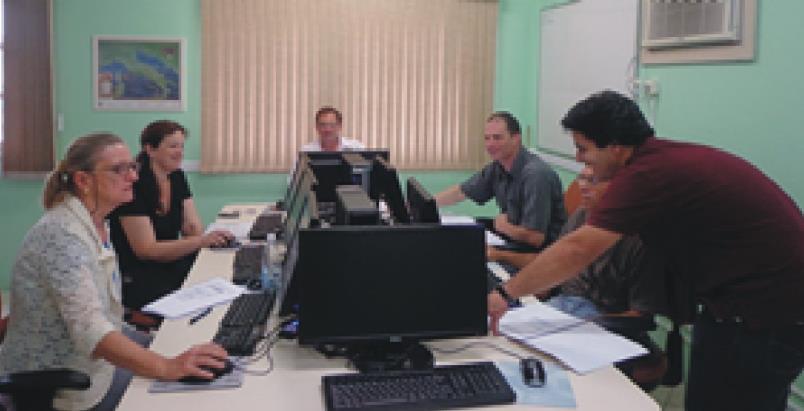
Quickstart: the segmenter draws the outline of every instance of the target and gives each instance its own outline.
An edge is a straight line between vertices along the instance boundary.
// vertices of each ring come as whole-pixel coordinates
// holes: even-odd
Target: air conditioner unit
[[[740,41],[742,0],[643,0],[644,10],[643,15],[642,45],[651,49],[673,47],[680,47],[712,44],[735,43]]]

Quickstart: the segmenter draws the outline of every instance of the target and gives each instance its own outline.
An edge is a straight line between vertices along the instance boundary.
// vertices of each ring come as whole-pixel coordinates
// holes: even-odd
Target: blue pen
[[[194,316],[189,320],[189,324],[192,325],[194,324],[206,316],[212,311],[212,307],[211,306],[206,308],[198,314]]]

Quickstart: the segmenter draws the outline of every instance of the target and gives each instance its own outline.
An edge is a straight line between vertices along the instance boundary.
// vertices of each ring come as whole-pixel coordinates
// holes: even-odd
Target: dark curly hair
[[[654,136],[654,130],[650,125],[635,102],[626,96],[610,90],[606,90],[594,94],[576,104],[564,117],[561,122],[562,126],[568,130],[581,133],[587,138],[594,142],[599,149],[612,144],[627,146],[639,146],[648,138]]]
[[[506,124],[507,131],[512,135],[518,134],[521,135],[521,129],[520,124],[516,118],[510,113],[505,111],[498,111],[493,113],[487,118],[487,122],[497,119],[504,121]]]

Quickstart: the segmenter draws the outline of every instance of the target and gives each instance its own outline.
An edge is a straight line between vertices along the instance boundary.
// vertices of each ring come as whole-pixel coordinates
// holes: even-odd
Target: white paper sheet
[[[167,295],[143,307],[143,311],[160,315],[166,318],[173,319],[190,315],[208,307],[228,302],[233,300],[245,292],[245,288],[234,284],[221,278],[215,278],[206,282],[183,288]]]
[[[446,225],[455,225],[478,224],[474,218],[467,216],[445,215],[441,215],[441,224]],[[505,245],[505,241],[493,232],[487,230],[485,231],[486,239],[486,244],[489,246],[500,246]]]
[[[538,301],[534,301],[524,306],[510,310],[500,320],[499,331],[508,337],[551,355],[578,373],[583,374],[619,361],[648,353],[647,349],[625,338],[612,333],[593,323],[568,315]]]

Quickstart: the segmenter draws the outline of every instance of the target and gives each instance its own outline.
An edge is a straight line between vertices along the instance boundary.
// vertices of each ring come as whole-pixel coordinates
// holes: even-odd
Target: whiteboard
[[[560,121],[569,109],[579,101],[595,92],[608,89],[631,95],[631,89],[637,65],[638,0],[581,0],[565,5],[546,9],[541,11],[538,110],[538,147],[559,154],[573,156],[575,151],[572,140],[560,125]]]

